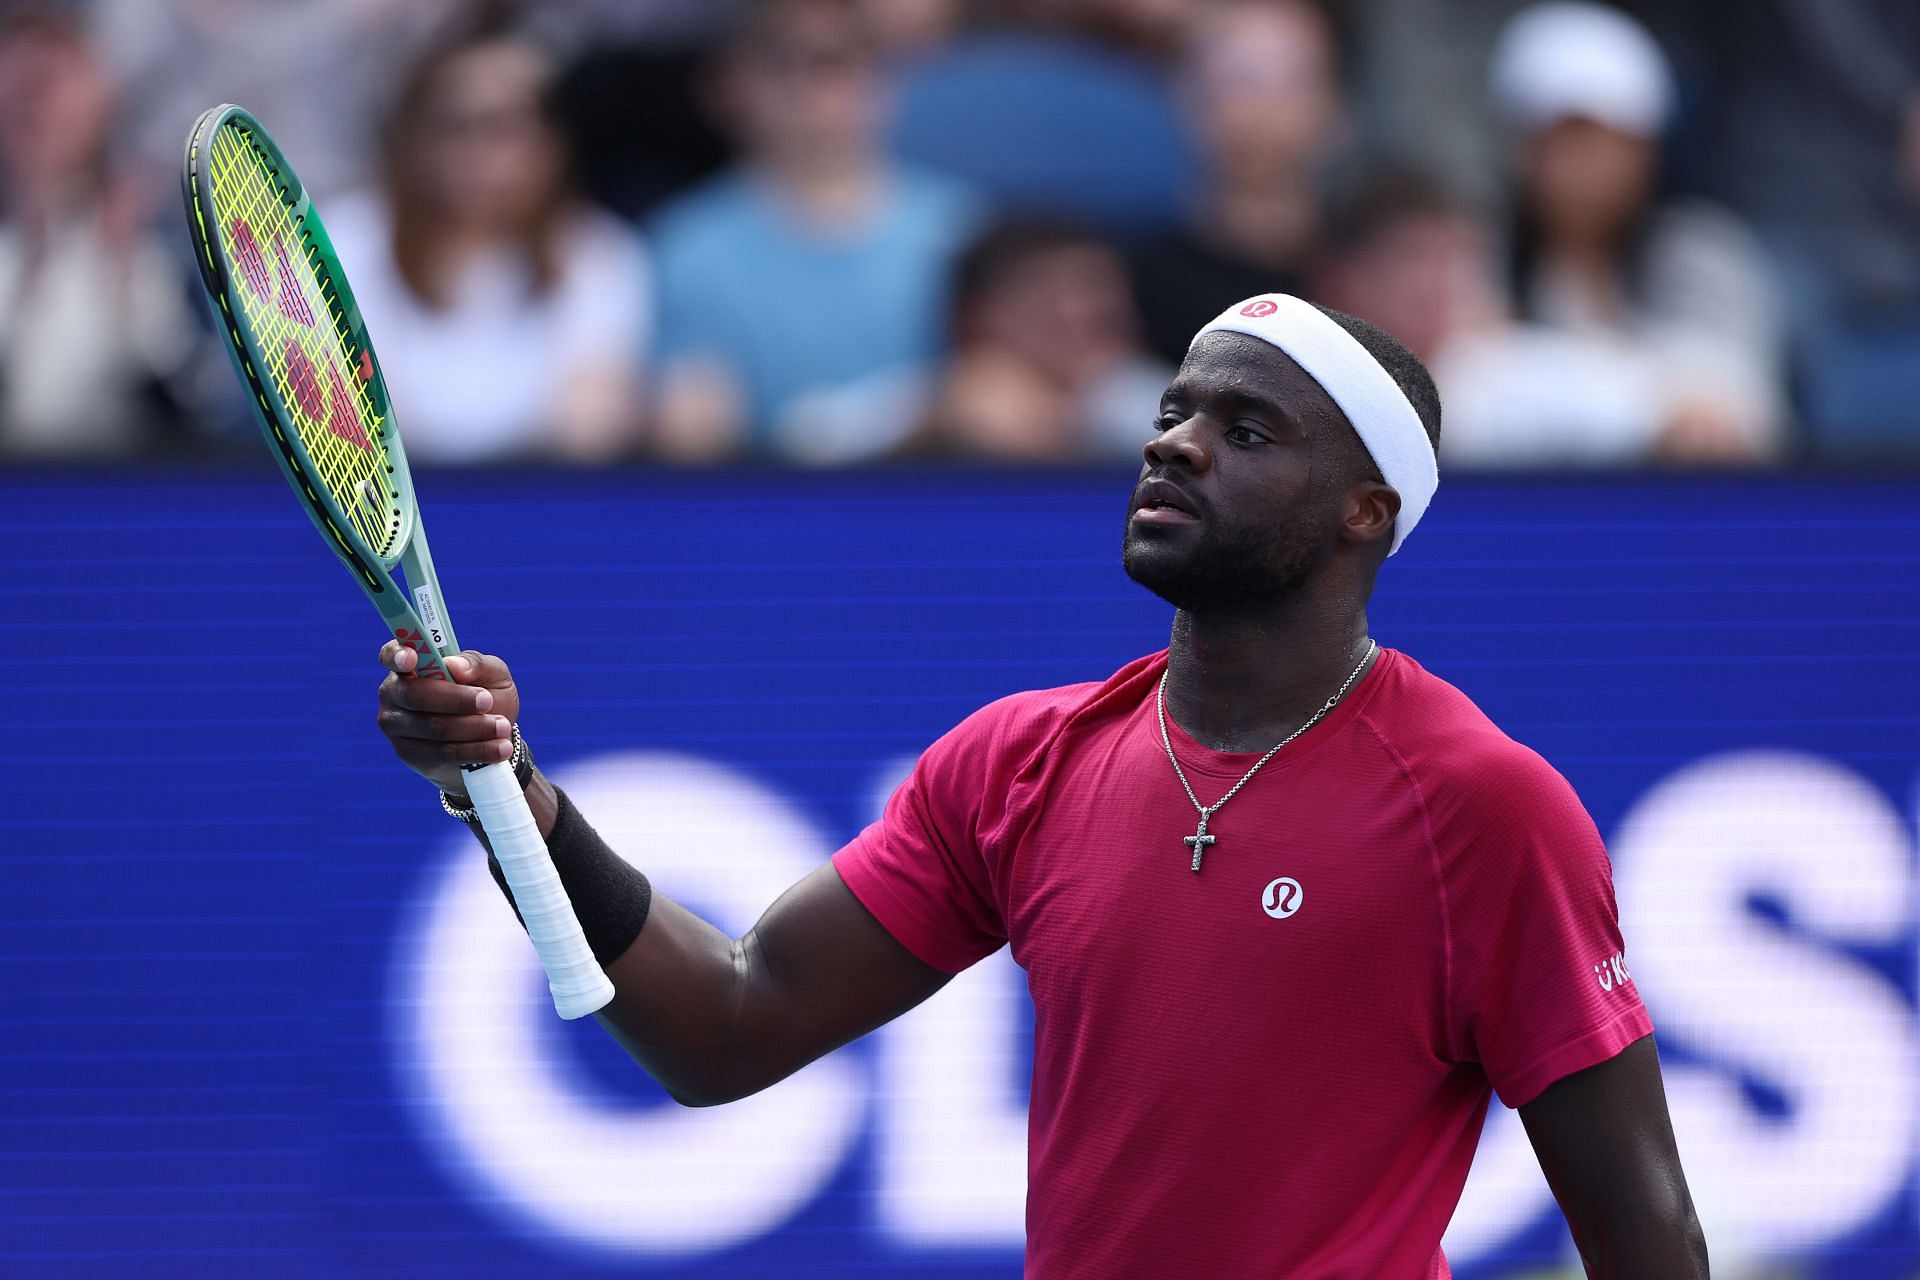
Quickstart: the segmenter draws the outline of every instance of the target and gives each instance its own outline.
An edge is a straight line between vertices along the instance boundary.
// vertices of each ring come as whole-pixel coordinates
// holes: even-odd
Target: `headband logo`
[[[1239,310],[1241,315],[1254,318],[1262,318],[1273,314],[1279,310],[1278,304],[1270,300],[1263,300],[1250,301]]]

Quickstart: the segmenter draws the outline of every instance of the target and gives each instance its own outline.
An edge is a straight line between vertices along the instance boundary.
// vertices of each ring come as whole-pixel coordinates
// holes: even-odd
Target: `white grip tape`
[[[592,954],[512,769],[505,762],[485,766],[464,775],[468,793],[513,895],[519,913],[546,972],[557,1013],[564,1019],[576,1019],[601,1009],[612,1000],[615,989]]]

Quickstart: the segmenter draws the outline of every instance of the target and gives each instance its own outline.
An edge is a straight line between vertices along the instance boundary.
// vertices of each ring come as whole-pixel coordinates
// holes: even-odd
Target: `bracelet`
[[[532,758],[516,722],[512,727],[513,752],[509,761],[519,785],[523,792],[530,783],[533,770]],[[444,790],[440,792],[440,802],[447,815],[472,826],[478,822],[477,810],[469,803],[464,807],[452,796]]]

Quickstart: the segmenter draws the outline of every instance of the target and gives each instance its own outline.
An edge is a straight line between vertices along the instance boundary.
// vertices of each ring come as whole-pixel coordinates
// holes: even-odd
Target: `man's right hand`
[[[634,1059],[686,1105],[709,1105],[754,1093],[924,1000],[950,978],[917,958],[874,919],[827,862],[782,896],[743,939],[731,938],[653,890],[643,927],[624,953],[606,966],[617,995],[598,1016]],[[379,653],[388,674],[379,687],[379,725],[402,762],[456,797],[465,795],[461,764],[501,762],[510,756],[510,723],[519,716],[520,698],[504,661],[470,650],[445,660],[452,683],[419,678],[415,651],[391,641]],[[536,769],[526,795],[543,837],[551,842],[559,809],[557,794]]]
[[[511,757],[511,727],[519,712],[519,695],[506,664],[498,657],[468,650],[445,661],[453,683],[417,677],[417,653],[397,641],[388,641],[380,651],[380,663],[389,672],[379,687],[378,725],[403,763],[456,797],[466,793],[461,765],[498,763]]]

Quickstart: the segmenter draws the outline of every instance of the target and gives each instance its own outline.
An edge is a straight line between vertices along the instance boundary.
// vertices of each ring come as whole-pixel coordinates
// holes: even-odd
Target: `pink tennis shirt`
[[[1189,870],[1197,815],[1164,755],[1153,704],[1166,653],[1138,659],[1103,682],[1018,694],[983,708],[928,749],[878,821],[834,857],[839,874],[890,934],[932,967],[959,972],[1008,942],[1028,977],[1037,1017],[1030,1120],[1027,1275],[1045,1280],[1226,1280],[1243,1277],[1447,1277],[1440,1241],[1465,1181],[1492,1092],[1519,1107],[1559,1078],[1610,1058],[1652,1029],[1625,967],[1606,850],[1582,804],[1554,768],[1501,733],[1464,695],[1399,653],[1384,650],[1372,670],[1322,723],[1281,751],[1213,819],[1202,872]],[[1216,801],[1259,756],[1208,751],[1169,723],[1173,746],[1203,803]]]

